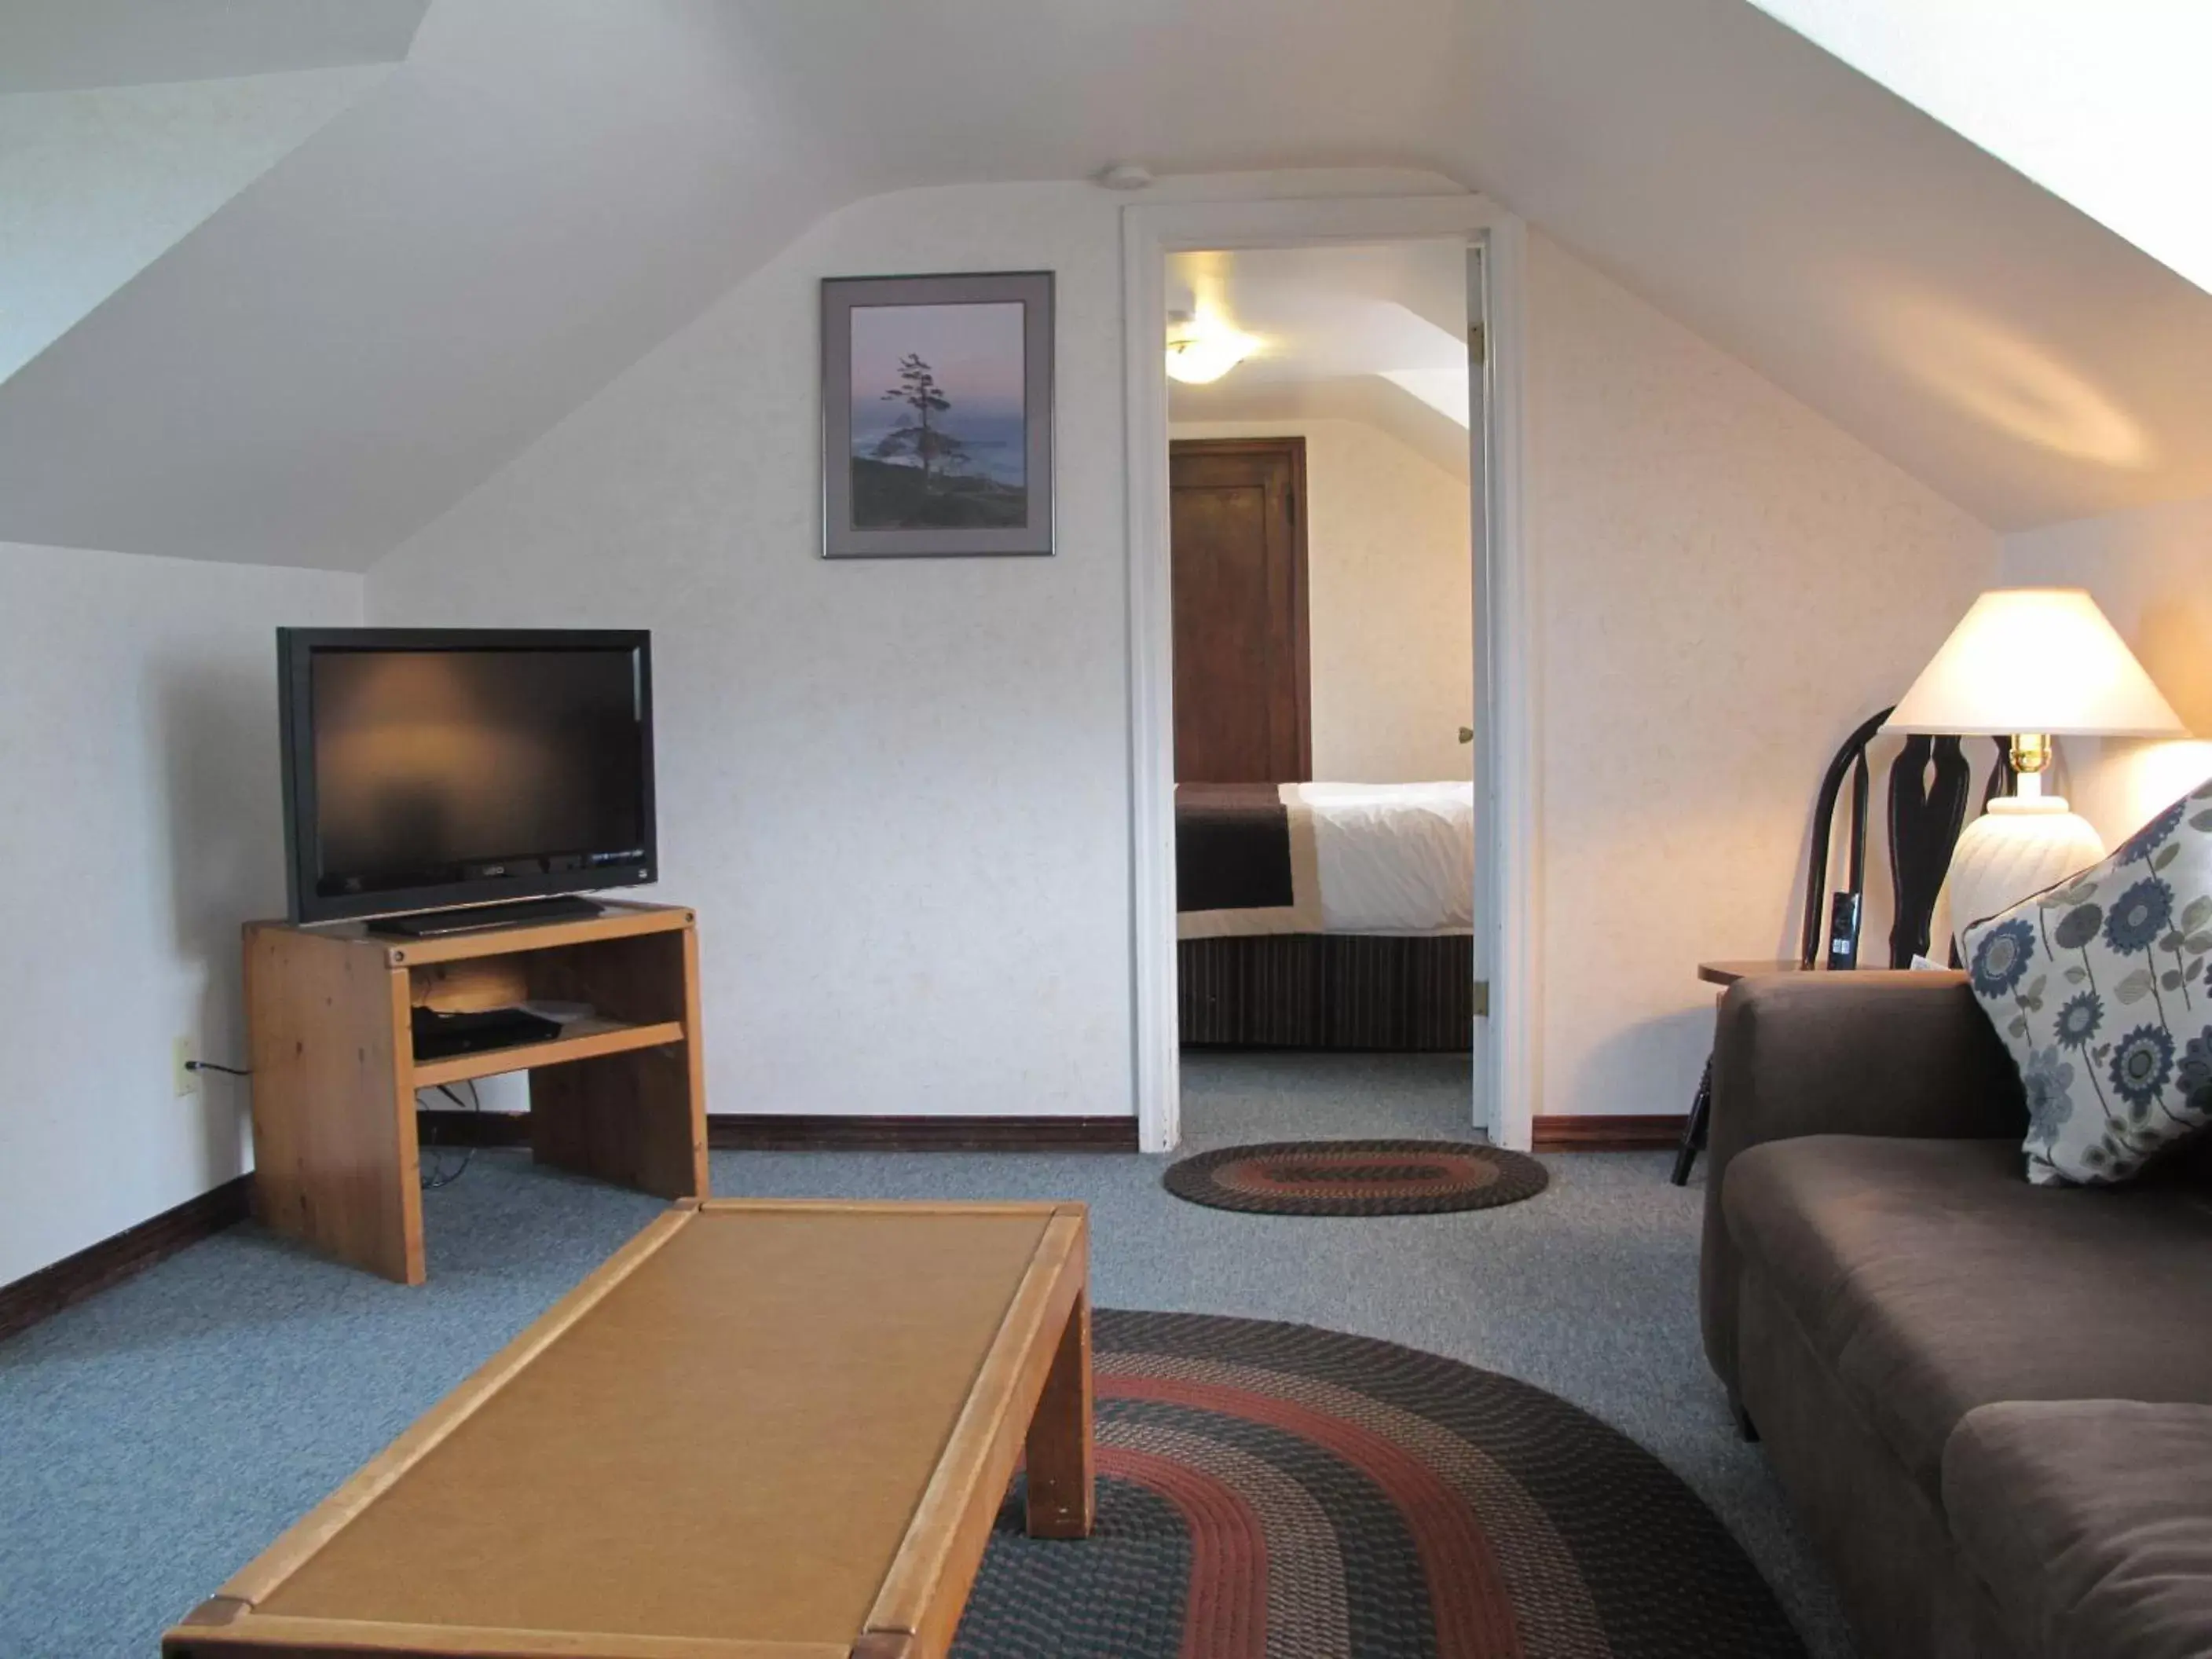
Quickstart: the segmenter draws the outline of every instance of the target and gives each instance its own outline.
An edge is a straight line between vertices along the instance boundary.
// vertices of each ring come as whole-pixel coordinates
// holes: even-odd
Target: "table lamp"
[[[1882,730],[1897,733],[2008,737],[2019,781],[2015,795],[1996,798],[1958,841],[1943,890],[1954,928],[1984,919],[2100,860],[2107,851],[2094,828],[2070,810],[2065,799],[2041,793],[2055,735],[2182,738],[2188,731],[2086,590],[2026,586],[1983,592],[1895,708]]]

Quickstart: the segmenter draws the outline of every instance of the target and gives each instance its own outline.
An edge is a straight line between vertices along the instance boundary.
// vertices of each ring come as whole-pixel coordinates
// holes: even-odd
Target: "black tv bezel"
[[[276,630],[288,911],[292,922],[306,925],[426,913],[650,884],[658,865],[651,642],[650,631],[639,629],[527,629],[281,628]],[[643,756],[641,769],[643,858],[635,862],[511,877],[485,878],[337,897],[318,895],[315,851],[316,799],[311,663],[317,651],[549,650],[631,650],[639,659]]]

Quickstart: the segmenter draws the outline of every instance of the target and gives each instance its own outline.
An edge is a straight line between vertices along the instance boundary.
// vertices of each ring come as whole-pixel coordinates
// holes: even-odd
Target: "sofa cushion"
[[[1967,1413],[1942,1455],[1942,1496],[1960,1559],[1985,1586],[2024,1659],[2199,1659],[2212,1652],[2212,1408],[2120,1401],[2001,1402]]]
[[[1994,917],[1969,925],[1959,936],[1974,994],[2019,1066],[2031,1118],[2025,1145],[2027,1178],[2038,1183],[2113,1184],[2130,1181],[2179,1144],[2212,1126],[2212,781],[2165,809],[2102,862]]]
[[[1750,1273],[1760,1273],[1866,1420],[1932,1497],[1937,1495],[1943,1443],[1966,1412],[1998,1401],[2106,1398],[2212,1404],[2212,1195],[2178,1183],[2105,1189],[2032,1186],[2021,1180],[2019,1147],[2003,1141],[1816,1136],[1765,1144],[1741,1153],[1728,1168],[1722,1200],[1728,1226]]]

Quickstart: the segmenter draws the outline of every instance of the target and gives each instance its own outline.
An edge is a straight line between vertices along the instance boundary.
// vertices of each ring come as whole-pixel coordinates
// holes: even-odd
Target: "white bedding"
[[[1325,932],[1405,934],[1463,933],[1471,931],[1474,878],[1474,797],[1470,781],[1399,784],[1303,783],[1283,787],[1311,813],[1319,879],[1322,925]]]
[[[1178,911],[1177,937],[1185,939],[1321,933],[1405,936],[1463,934],[1471,933],[1474,835],[1473,786],[1463,781],[1396,784],[1285,783],[1273,787],[1286,813],[1291,902]]]

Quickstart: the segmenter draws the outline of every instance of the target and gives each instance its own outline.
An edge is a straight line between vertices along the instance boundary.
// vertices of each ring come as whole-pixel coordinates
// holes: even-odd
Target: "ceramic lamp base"
[[[1943,889],[1948,927],[1953,933],[1996,914],[2101,860],[2107,851],[2094,826],[2071,811],[2063,797],[2000,797],[1990,802],[1987,811],[1967,826],[1956,845]]]

